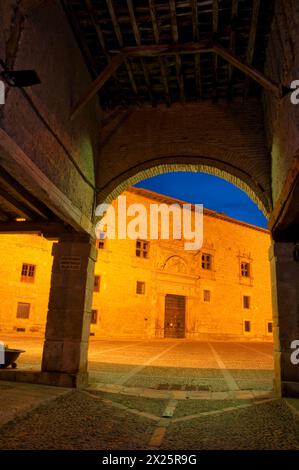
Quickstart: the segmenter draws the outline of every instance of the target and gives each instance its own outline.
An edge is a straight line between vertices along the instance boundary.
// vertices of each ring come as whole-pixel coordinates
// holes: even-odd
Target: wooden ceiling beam
[[[114,6],[113,0],[106,0],[106,1],[110,16],[117,39],[120,47],[123,48],[124,44],[122,35],[118,20],[116,14]],[[134,76],[130,62],[126,59],[125,58],[125,63],[130,82],[134,93],[137,98],[137,99],[139,103],[139,96],[137,86],[135,81]]]
[[[268,90],[274,93],[276,96],[281,97],[282,93],[281,87],[265,76],[265,75],[243,61],[226,49],[219,45],[214,45],[213,48],[216,53],[226,60],[232,65],[240,70],[245,74],[257,82],[263,87]]]
[[[171,102],[168,82],[167,73],[167,69],[164,61],[162,57],[158,57],[159,65],[161,71],[161,75],[164,88],[165,98],[167,106],[171,106]],[[154,38],[156,45],[159,45],[160,39],[159,27],[158,24],[156,16],[156,9],[155,0],[149,0],[149,6],[151,19],[153,30]]]
[[[198,11],[198,7],[197,0],[190,0],[191,14],[192,19],[193,41],[197,42],[199,38],[199,34]],[[195,54],[194,62],[195,72],[196,95],[199,100],[202,98],[202,90],[201,73],[200,54]]]
[[[11,220],[9,221],[0,221],[0,233],[13,234],[20,233],[41,234],[47,238],[52,239],[57,239],[64,234],[74,231],[70,227],[60,222],[56,222],[50,221],[46,222],[42,221],[21,221],[19,222]]]
[[[4,168],[0,167],[0,181],[4,189],[6,185],[14,190],[13,191],[17,192],[19,196],[22,200],[26,202],[30,209],[37,213],[37,215],[45,219],[47,219],[52,216],[52,212],[41,202],[37,199],[25,188],[8,173]]]
[[[169,0],[170,17],[171,23],[172,36],[174,43],[177,43],[179,38],[178,31],[177,20],[176,7],[175,0]]]
[[[95,81],[93,81],[84,94],[75,105],[72,110],[70,117],[72,121],[78,115],[81,110],[95,95],[102,87],[111,76],[126,59],[126,55],[123,53],[119,53],[113,57],[110,62],[102,72],[98,76]]]
[[[134,34],[135,39],[137,46],[141,46],[141,37],[138,25],[136,19],[134,9],[133,0],[127,0],[127,2],[130,18],[131,23]],[[141,59],[141,64],[145,81],[150,99],[152,105],[156,104],[151,85],[150,76],[150,74],[147,65],[143,59],[142,57]]]
[[[0,219],[1,221],[5,221],[9,219],[12,216],[9,213],[2,208],[0,208]]]
[[[176,66],[176,76],[178,84],[180,97],[181,104],[185,104],[186,98],[185,99],[184,79],[182,73],[182,66],[181,57],[176,52],[175,56]],[[172,36],[174,44],[178,43],[179,36],[178,32],[177,17],[175,0],[169,0],[171,23]]]
[[[248,43],[247,54],[246,60],[248,64],[252,64],[255,47],[257,29],[259,12],[260,0],[253,0],[253,3],[251,21],[250,30]]]
[[[238,0],[232,0],[231,18],[230,33],[230,41],[229,50],[233,53],[235,53],[236,47],[236,33],[234,24],[236,19],[238,15]],[[233,70],[234,70],[231,64],[229,62],[228,73],[228,99],[231,100],[232,96],[233,74]]]
[[[118,54],[114,56],[110,63],[101,73],[88,89],[73,109],[71,115],[71,119],[74,119],[79,112],[86,104],[101,88],[115,70],[124,62],[127,57],[152,57],[165,55],[178,54],[188,54],[214,52],[232,65],[257,82],[266,89],[270,91],[280,98],[282,94],[281,86],[275,83],[260,72],[240,59],[228,50],[217,44],[213,46],[206,41],[196,43],[165,45],[140,46],[123,48]]]
[[[160,44],[146,46],[134,47],[126,47],[122,49],[123,53],[131,57],[154,56],[158,56],[178,54],[189,54],[209,52],[213,52],[213,46],[210,39],[208,40],[203,40],[199,42],[186,43],[182,44],[179,43],[175,44],[168,44],[164,45]]]
[[[85,0],[86,5],[90,16],[91,21],[95,29],[96,34],[100,45],[108,64],[111,62],[111,57],[107,50],[107,48],[105,38],[101,27],[97,18],[97,13],[93,5],[91,0]],[[114,73],[113,72],[112,76],[114,80],[115,84],[119,91],[121,91],[121,89],[119,81],[116,74]],[[125,101],[121,96],[122,102],[124,106],[126,105]]]
[[[213,32],[214,38],[218,33],[219,13],[218,0],[213,0],[212,5],[213,26]],[[214,84],[213,85],[213,101],[217,101],[217,96],[218,76],[218,55],[214,54],[213,75],[214,75],[213,80]]]
[[[198,15],[198,9],[197,0],[190,0],[190,4],[192,15],[191,13],[192,23],[193,35],[193,39],[195,42],[198,41],[199,37]]]
[[[130,18],[131,23],[134,34],[135,40],[137,45],[140,46],[141,44],[141,38],[139,28],[136,19],[134,9],[133,0],[127,0],[127,2]]]
[[[98,21],[97,20],[97,15],[91,0],[85,0],[86,5],[93,25],[95,29],[97,37],[101,46],[101,48],[105,57],[108,62],[110,61],[110,56],[107,50],[105,39],[100,25]]]
[[[16,210],[16,212],[19,213],[21,217],[33,219],[37,217],[37,214],[16,198],[1,187],[0,188],[0,197]]]
[[[248,42],[247,52],[246,57],[246,62],[250,65],[252,65],[255,48],[257,30],[258,22],[259,10],[260,4],[260,0],[253,0],[251,20],[250,27]],[[245,82],[244,97],[248,96],[250,82],[248,77],[247,76]]]

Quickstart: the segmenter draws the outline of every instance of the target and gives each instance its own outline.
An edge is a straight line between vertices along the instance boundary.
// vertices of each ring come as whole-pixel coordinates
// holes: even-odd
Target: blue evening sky
[[[206,208],[225,213],[227,215],[236,219],[265,228],[267,227],[267,220],[254,202],[242,191],[235,186],[223,179],[215,176],[204,173],[178,172],[172,172],[146,179],[134,186],[147,189],[192,203],[203,204]]]

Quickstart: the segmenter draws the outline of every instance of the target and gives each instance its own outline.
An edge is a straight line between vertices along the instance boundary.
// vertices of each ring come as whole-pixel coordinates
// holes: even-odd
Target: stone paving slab
[[[48,402],[62,395],[70,393],[70,389],[54,387],[50,387],[41,385],[36,385],[3,381],[0,384],[0,427],[16,418],[17,417],[27,413],[40,405]]]
[[[137,387],[129,387],[118,385],[105,384],[99,383],[101,384],[91,384],[86,390],[133,396],[148,398],[163,399],[188,400],[227,400],[236,399],[243,400],[261,398],[268,398],[273,396],[273,393],[270,393],[266,390],[262,391],[258,390],[241,390],[221,392],[199,391],[169,390],[158,390],[149,388]]]

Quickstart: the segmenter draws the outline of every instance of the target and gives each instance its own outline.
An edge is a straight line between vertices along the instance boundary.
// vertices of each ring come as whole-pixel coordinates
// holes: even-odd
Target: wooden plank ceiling
[[[94,77],[98,77],[106,69],[110,78],[105,77],[99,93],[101,104],[104,109],[112,109],[119,106],[135,106],[165,104],[193,102],[200,100],[230,100],[260,95],[261,86],[246,75],[213,48],[215,44],[228,51],[242,61],[263,73],[264,68],[266,44],[274,8],[275,1],[263,0],[63,0],[64,7],[83,54]],[[117,54],[132,47],[145,47],[146,52],[127,55],[119,66]],[[191,45],[203,45],[203,51],[194,52]],[[170,46],[168,51],[157,46]],[[110,63],[112,69],[107,68]]]

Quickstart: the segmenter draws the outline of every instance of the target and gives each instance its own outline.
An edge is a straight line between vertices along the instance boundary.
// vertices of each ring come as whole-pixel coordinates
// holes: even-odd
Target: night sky
[[[134,186],[147,189],[192,203],[203,204],[206,208],[214,210],[218,212],[222,212],[231,217],[266,229],[267,221],[263,214],[252,200],[242,191],[230,183],[221,178],[203,173],[179,172],[173,172],[146,179]]]

